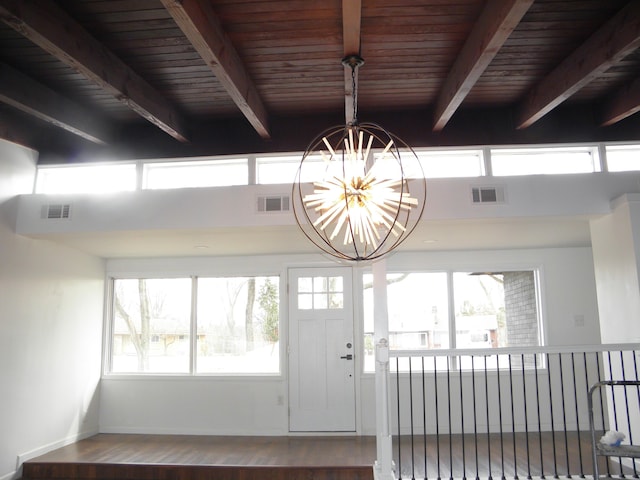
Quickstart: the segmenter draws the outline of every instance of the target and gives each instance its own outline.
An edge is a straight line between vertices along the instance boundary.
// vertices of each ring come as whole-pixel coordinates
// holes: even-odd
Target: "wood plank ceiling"
[[[620,140],[640,140],[640,49],[640,2],[620,0],[67,0],[0,0],[0,137],[39,149],[43,157],[80,161],[103,158],[206,155],[301,150],[316,133],[331,125],[353,119],[352,70],[339,63],[344,56],[360,55],[366,62],[356,73],[358,119],[378,122],[417,146]]]

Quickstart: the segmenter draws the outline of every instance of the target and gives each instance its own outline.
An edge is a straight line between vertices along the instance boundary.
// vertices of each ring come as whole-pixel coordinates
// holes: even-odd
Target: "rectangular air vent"
[[[486,187],[472,187],[471,191],[472,195],[472,202],[475,204],[501,204],[505,202],[505,196],[504,187],[498,186],[488,186]]]
[[[70,219],[70,212],[71,208],[70,204],[49,204],[47,205],[43,205],[41,214],[42,218],[47,219]]]
[[[269,196],[259,196],[257,203],[257,212],[281,212],[290,210],[290,197],[287,195],[271,195]]]

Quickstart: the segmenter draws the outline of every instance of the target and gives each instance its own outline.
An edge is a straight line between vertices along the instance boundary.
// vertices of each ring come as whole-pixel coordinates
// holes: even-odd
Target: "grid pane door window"
[[[389,330],[389,344],[391,349],[398,350],[433,349],[449,348],[449,319],[447,276],[446,272],[415,272],[411,273],[388,273],[386,277]],[[373,274],[364,274],[363,279],[364,339],[364,370],[374,371],[375,350],[374,345]]]
[[[315,277],[302,277],[298,278],[297,293],[297,301],[298,309],[303,310],[336,309],[340,309],[344,308],[344,297],[343,276],[317,276]]]
[[[196,369],[197,373],[244,374],[279,374],[279,277],[222,277],[220,278],[199,278],[197,283],[198,287],[197,314],[197,348]]]
[[[111,373],[188,373],[190,369],[190,324],[191,302],[191,278],[176,278],[174,279],[114,279],[114,309],[111,345]]]

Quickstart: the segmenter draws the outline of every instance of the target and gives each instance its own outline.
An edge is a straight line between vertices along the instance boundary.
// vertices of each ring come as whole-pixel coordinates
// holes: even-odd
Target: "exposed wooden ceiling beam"
[[[4,112],[0,111],[0,139],[27,147],[35,150],[32,140],[31,135],[28,134],[29,130],[19,122],[5,114]]]
[[[70,17],[53,2],[46,0],[0,0],[0,19],[53,56],[76,70],[149,121],[180,141],[188,141],[183,119],[163,96]]]
[[[533,0],[493,0],[487,3],[477,22],[467,39],[444,83],[436,103],[433,130],[438,131],[442,130],[487,67],[518,24],[533,2]]]
[[[342,0],[343,34],[343,56],[346,57],[352,55],[360,55],[361,19],[361,0]],[[345,115],[346,123],[353,121],[354,105],[354,98],[352,72],[351,67],[344,66],[345,92]],[[357,68],[356,70],[356,85],[357,83]]]
[[[613,98],[606,103],[603,110],[604,112],[602,126],[609,126],[622,120],[635,113],[640,111],[640,77],[634,81],[627,85],[617,92]]]
[[[0,63],[0,101],[29,114],[97,144],[104,145],[108,143],[108,129],[97,119],[96,115],[18,71],[5,64]]]
[[[531,125],[572,95],[625,57],[640,46],[640,1],[631,1],[616,15],[595,33],[529,92],[521,105],[517,119],[517,129],[525,128]]]
[[[261,137],[270,138],[267,113],[259,94],[244,66],[241,59],[220,23],[209,1],[205,0],[161,0],[165,7],[202,58],[210,68],[236,104]]]

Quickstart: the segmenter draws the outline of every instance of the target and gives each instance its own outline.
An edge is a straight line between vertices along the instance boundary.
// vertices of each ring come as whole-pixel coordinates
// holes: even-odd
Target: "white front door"
[[[355,387],[354,370],[353,313],[351,269],[345,267],[323,268],[289,269],[289,382],[290,432],[355,431]]]

